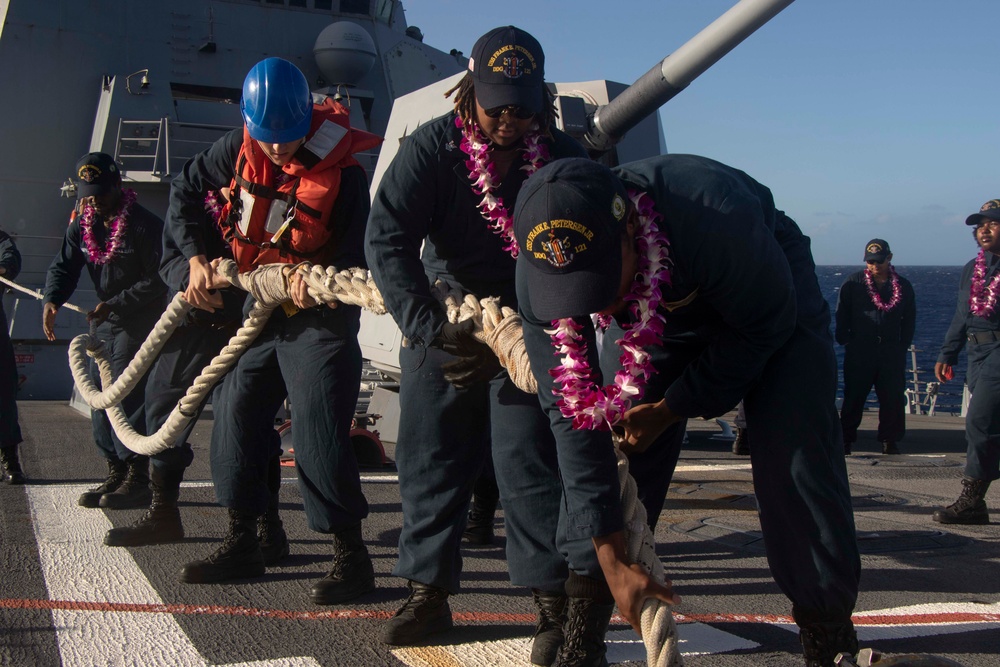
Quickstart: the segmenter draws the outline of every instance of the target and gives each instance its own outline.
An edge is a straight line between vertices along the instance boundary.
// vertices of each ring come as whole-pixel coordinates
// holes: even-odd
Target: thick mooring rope
[[[645,569],[654,580],[662,584],[665,580],[663,566],[655,551],[655,541],[647,522],[647,514],[637,495],[637,486],[629,471],[628,458],[619,450],[617,438],[615,448],[618,464],[618,472],[627,546],[627,555],[629,562],[638,564]],[[652,667],[679,667],[684,664],[679,648],[677,630],[669,605],[655,598],[648,598],[644,603],[641,611],[640,624],[647,653],[647,666]]]
[[[259,334],[274,308],[289,300],[287,275],[296,270],[306,283],[308,293],[321,305],[336,302],[359,306],[379,315],[386,312],[383,300],[368,270],[356,268],[339,271],[331,267],[320,267],[305,263],[299,265],[277,264],[266,265],[241,275],[233,260],[222,260],[216,270],[218,274],[251,294],[256,300],[244,324],[223,349],[200,374],[156,434],[144,436],[133,430],[119,404],[136,386],[191,308],[179,293],[175,296],[131,362],[116,380],[112,380],[112,368],[103,345],[92,333],[78,335],[71,341],[68,352],[71,371],[81,397],[92,409],[106,409],[113,429],[124,445],[134,452],[145,455],[157,454],[172,446],[215,384],[230,368]],[[520,334],[520,319],[512,309],[498,307],[496,299],[477,300],[471,296],[464,297],[439,285],[437,289],[451,322],[474,318],[476,337],[494,350],[519,388],[532,393],[536,390]],[[100,372],[102,389],[96,388],[88,373],[87,355],[94,357]]]

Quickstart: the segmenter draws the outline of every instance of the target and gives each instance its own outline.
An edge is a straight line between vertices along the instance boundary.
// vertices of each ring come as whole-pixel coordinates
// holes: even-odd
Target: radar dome
[[[315,60],[323,77],[331,85],[343,84],[354,85],[369,72],[374,64],[377,54],[373,39],[365,29],[359,25],[348,21],[340,21],[327,26],[317,37],[313,51]]]

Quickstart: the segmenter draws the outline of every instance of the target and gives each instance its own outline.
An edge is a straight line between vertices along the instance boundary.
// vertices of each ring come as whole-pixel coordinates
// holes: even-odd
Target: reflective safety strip
[[[305,148],[322,160],[332,151],[347,134],[349,130],[343,126],[329,120],[325,120],[305,145]]]
[[[284,222],[289,203],[279,199],[270,200],[262,199],[263,202],[271,201],[266,220],[265,229],[270,234],[277,232]],[[240,218],[238,222],[238,229],[243,236],[247,236],[247,230],[253,211],[253,207],[258,200],[245,189],[240,189],[239,194],[242,204]]]

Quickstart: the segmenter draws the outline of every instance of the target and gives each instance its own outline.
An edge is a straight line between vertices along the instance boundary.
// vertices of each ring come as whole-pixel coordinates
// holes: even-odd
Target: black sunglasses
[[[884,264],[886,260],[885,259],[881,260],[869,259],[870,260],[866,260],[866,264],[872,264],[879,265]]]
[[[527,108],[515,105],[504,105],[487,109],[484,109],[485,114],[491,118],[496,119],[505,113],[509,114],[520,120],[525,120],[533,117],[535,114]]]

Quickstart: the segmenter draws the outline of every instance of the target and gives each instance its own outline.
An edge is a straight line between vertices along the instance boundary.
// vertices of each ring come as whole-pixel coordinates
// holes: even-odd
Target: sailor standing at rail
[[[192,309],[165,344],[148,373],[145,396],[147,434],[156,434],[197,377],[228,342],[240,325],[246,294],[243,290],[231,286],[218,289],[212,306]],[[111,528],[103,540],[106,546],[138,546],[174,542],[183,539],[184,531],[177,503],[185,470],[193,460],[193,451],[187,440],[193,430],[202,409],[203,402],[173,446],[149,457],[152,499],[146,512],[134,525]],[[172,292],[184,292],[188,289],[191,263],[232,256],[219,228],[212,224],[222,202],[221,195],[210,193],[202,207],[172,198],[163,233],[163,255],[159,273]],[[267,514],[258,518],[258,535],[266,564],[272,565],[288,554],[288,543],[277,513],[277,501],[281,478],[278,457],[274,457],[269,473],[268,484],[272,491]],[[175,221],[196,220],[202,232],[195,242],[200,244],[201,252],[189,261],[181,252],[172,230],[184,226]],[[186,183],[190,161],[174,183]],[[217,396],[221,381],[212,392]]]
[[[54,327],[58,310],[73,295],[84,267],[88,271],[100,301],[86,319],[96,328],[94,336],[106,346],[114,378],[118,377],[131,361],[164,310],[166,288],[157,271],[161,257],[162,220],[137,203],[134,190],[122,190],[120,170],[111,155],[98,152],[85,155],[76,163],[78,208],[68,227],[60,250],[48,269],[43,308],[43,330],[49,341],[56,340]],[[91,410],[92,430],[99,452],[108,461],[109,475],[103,483],[79,496],[78,505],[94,508],[121,509],[146,507],[150,501],[148,458],[129,451],[113,431],[104,410]],[[146,434],[144,406],[145,375],[121,405],[132,427],[140,434]],[[97,363],[90,360],[90,375],[96,386],[101,386]]]
[[[191,162],[172,188],[172,206],[201,206],[208,191],[230,188],[229,202],[222,211],[226,234],[241,273],[268,263],[286,263],[290,301],[275,309],[265,327],[225,378],[216,407],[211,446],[212,472],[218,502],[229,509],[230,525],[222,545],[205,559],[188,563],[180,573],[183,583],[207,583],[264,575],[265,563],[257,533],[257,517],[267,512],[272,493],[267,484],[281,443],[273,427],[275,416],[287,396],[292,404],[297,470],[309,529],[333,536],[333,563],[329,574],[313,586],[309,594],[315,604],[339,604],[374,590],[374,571],[362,537],[362,521],[369,512],[349,434],[359,392],[362,360],[357,338],[361,309],[355,306],[318,306],[292,265],[307,260],[322,266],[364,267],[363,237],[370,206],[365,173],[352,154],[378,146],[381,138],[350,128],[346,109],[328,97],[314,103],[306,78],[290,61],[271,57],[256,64],[245,77],[241,107],[245,128],[230,132]],[[171,231],[190,266],[190,282],[185,297],[195,308],[217,307],[217,289],[229,284],[215,273],[199,241],[206,233],[204,220],[170,216]]]
[[[487,430],[491,431],[494,466],[507,528],[507,559],[512,583],[531,588],[539,614],[531,658],[533,664],[550,665],[562,640],[562,616],[566,601],[566,566],[555,546],[559,486],[527,492],[541,467],[555,464],[552,436],[536,397],[518,390],[488,347],[472,338],[472,320],[451,324],[430,286],[439,279],[475,298],[498,297],[502,305],[515,307],[514,274],[516,248],[510,213],[525,177],[553,158],[585,155],[582,147],[554,127],[554,98],[544,84],[544,57],[539,43],[525,31],[511,26],[493,29],[475,42],[465,77],[447,95],[455,94],[455,110],[418,128],[404,140],[376,192],[366,238],[367,261],[388,309],[409,342],[400,351],[400,421],[396,457],[404,515],[395,574],[408,580],[409,596],[383,630],[382,640],[391,645],[411,645],[453,625],[447,597],[459,591],[462,566],[460,547],[473,487],[489,454]]]
[[[971,396],[966,416],[967,461],[962,482],[963,490],[955,503],[935,512],[932,517],[934,521],[947,524],[988,524],[990,519],[984,497],[992,481],[1000,478],[1000,314],[997,310],[997,296],[1000,289],[1000,199],[992,199],[984,204],[978,213],[968,216],[966,224],[974,227],[973,235],[980,248],[978,255],[964,266],[957,296],[957,307],[935,365],[935,375],[941,383],[953,379],[953,367],[961,350],[967,345],[968,366],[967,383]]]
[[[685,418],[721,416],[743,397],[748,425],[755,439],[750,454],[768,561],[777,584],[791,600],[808,667],[832,667],[837,652],[857,653],[857,640],[851,619],[858,592],[860,564],[835,402],[836,368],[828,306],[820,291],[808,240],[789,217],[775,208],[770,191],[741,171],[699,156],[667,155],[618,166],[613,172],[589,160],[562,160],[541,169],[524,184],[514,214],[518,244],[517,287],[525,342],[542,405],[551,417],[560,466],[534,481],[541,490],[562,483],[566,552],[573,572],[605,589],[604,602],[590,608],[591,623],[572,642],[595,657],[575,664],[598,665],[603,655],[603,635],[615,604],[636,630],[644,598],[677,602],[670,585],[660,586],[626,556],[616,458],[607,424],[616,421],[623,430],[623,450],[656,450],[669,426]],[[623,369],[602,389],[591,313],[604,320],[614,317],[627,331],[621,343]],[[645,390],[644,403],[630,408],[632,395]]]
[[[888,243],[881,239],[872,239],[866,244],[864,258],[866,269],[849,275],[839,291],[835,317],[835,340],[845,347],[843,367],[844,397],[840,415],[845,453],[850,455],[863,414],[865,403],[873,385],[879,402],[878,439],[882,446],[882,453],[889,455],[899,454],[898,444],[905,434],[905,387],[906,355],[914,336],[916,320],[915,296],[911,283],[897,273],[891,263],[893,256]]]

